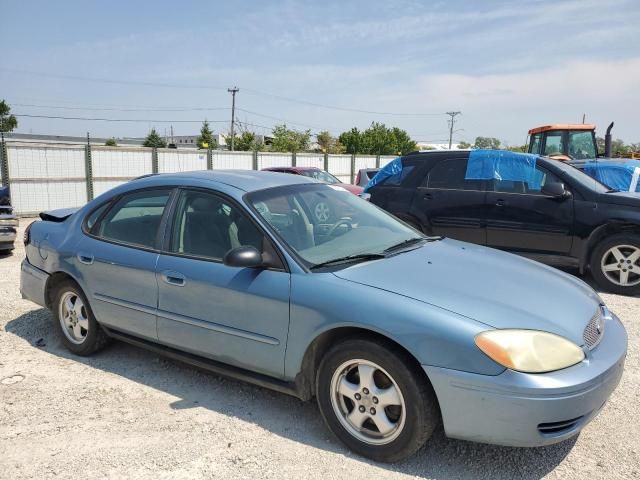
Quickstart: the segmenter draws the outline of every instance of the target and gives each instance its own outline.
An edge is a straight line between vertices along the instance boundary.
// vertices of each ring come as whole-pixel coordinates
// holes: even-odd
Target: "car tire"
[[[394,462],[407,458],[423,446],[440,422],[440,415],[436,397],[432,387],[414,359],[398,348],[378,339],[348,339],[333,346],[322,358],[316,377],[316,397],[324,421],[335,436],[354,452],[375,461]]]
[[[77,355],[88,356],[100,350],[109,343],[109,338],[95,318],[88,301],[82,289],[73,281],[64,280],[56,288],[52,307],[54,319],[60,331],[63,343],[68,350]]]
[[[597,245],[593,251],[590,260],[590,268],[593,276],[599,287],[611,292],[626,295],[640,294],[640,235],[634,234],[620,233],[607,238]]]

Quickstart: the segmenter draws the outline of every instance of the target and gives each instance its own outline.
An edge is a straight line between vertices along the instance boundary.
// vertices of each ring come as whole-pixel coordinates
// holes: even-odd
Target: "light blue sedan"
[[[570,275],[513,255],[449,239],[426,237],[374,206],[338,186],[322,184],[305,177],[266,172],[210,171],[148,176],[126,183],[77,210],[46,212],[25,233],[26,254],[21,273],[22,296],[51,309],[66,348],[79,355],[93,354],[113,339],[126,341],[192,364],[307,399],[315,396],[327,425],[340,440],[357,453],[379,461],[397,461],[414,453],[424,444],[441,421],[448,437],[513,446],[541,446],[564,440],[578,433],[600,410],[621,379],[628,341],[622,324],[590,287]],[[328,205],[333,216],[322,224],[312,213],[319,202]]]

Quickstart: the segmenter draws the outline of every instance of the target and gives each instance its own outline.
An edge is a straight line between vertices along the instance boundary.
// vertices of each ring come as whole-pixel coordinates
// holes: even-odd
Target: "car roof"
[[[306,166],[283,166],[281,167],[270,167],[264,168],[261,170],[266,171],[276,171],[283,170],[299,172],[305,171],[318,170],[322,170],[317,167]]]
[[[196,180],[202,182],[220,183],[231,186],[246,192],[250,192],[275,187],[289,185],[313,183],[317,183],[317,181],[311,178],[303,176],[298,176],[282,173],[265,171],[243,170],[205,170],[201,171],[194,171],[153,175],[134,180],[129,183],[152,183],[156,185],[163,184],[172,184],[189,185],[189,180]]]
[[[538,127],[533,128],[528,131],[529,135],[540,133],[548,131],[559,130],[595,130],[596,126],[593,124],[552,124],[548,125],[545,125]]]

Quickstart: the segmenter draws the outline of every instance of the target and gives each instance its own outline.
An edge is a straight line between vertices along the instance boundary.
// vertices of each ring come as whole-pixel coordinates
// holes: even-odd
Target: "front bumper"
[[[21,268],[20,291],[23,298],[31,301],[41,306],[46,307],[45,293],[46,291],[46,284],[49,277],[49,274],[33,266],[26,259],[21,262]]]
[[[498,376],[488,376],[423,365],[439,400],[445,432],[449,437],[485,443],[519,447],[534,447],[556,443],[575,435],[596,416],[618,384],[622,375],[627,348],[627,333],[617,317],[613,316],[605,322],[605,333],[599,345],[587,354],[586,358],[579,364],[559,371],[542,374],[528,374],[507,370]]]

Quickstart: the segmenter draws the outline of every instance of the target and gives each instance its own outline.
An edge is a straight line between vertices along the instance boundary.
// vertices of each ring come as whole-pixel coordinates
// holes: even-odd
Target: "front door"
[[[451,158],[442,160],[433,166],[416,192],[412,208],[415,215],[422,219],[428,234],[435,235],[441,235],[478,244],[486,244],[486,231],[484,223],[486,218],[485,191],[485,180],[466,180],[467,158]]]
[[[137,191],[123,195],[106,213],[101,221],[90,228],[77,247],[78,255],[74,260],[80,273],[80,280],[89,299],[96,318],[104,325],[150,339],[157,339],[155,314],[158,292],[154,269],[159,256],[156,250],[160,223],[172,190],[161,189]]]
[[[261,251],[266,244],[265,236],[236,203],[209,192],[193,190],[183,190],[177,202],[166,253],[159,256],[156,272],[159,291],[158,314],[158,338],[163,343],[226,363],[280,377],[284,370],[284,358],[289,322],[290,274],[282,269],[230,268],[222,263],[223,255],[232,248],[242,245],[253,245]]]
[[[531,181],[493,180],[494,190],[487,193],[487,245],[506,250],[546,254],[567,255],[571,249],[572,239],[571,233],[574,215],[572,198],[560,199],[544,195],[541,190],[545,183],[562,182],[557,176],[537,166],[535,178]]]

